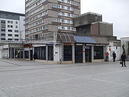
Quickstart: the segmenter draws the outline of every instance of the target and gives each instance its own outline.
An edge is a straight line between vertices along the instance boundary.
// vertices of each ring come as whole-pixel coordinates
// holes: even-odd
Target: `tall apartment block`
[[[26,17],[25,21],[26,39],[42,39],[44,35],[44,33],[51,33],[56,32],[63,33],[61,32],[68,33],[74,33],[76,29],[74,28],[73,27],[73,23],[72,18],[75,16],[79,16],[80,14],[80,0],[25,0],[25,10]]]
[[[12,41],[20,41],[21,39],[25,39],[25,26],[24,28],[25,21],[24,23],[25,15],[23,14],[16,13],[4,11],[0,11],[0,40],[3,41],[7,41],[5,40]]]

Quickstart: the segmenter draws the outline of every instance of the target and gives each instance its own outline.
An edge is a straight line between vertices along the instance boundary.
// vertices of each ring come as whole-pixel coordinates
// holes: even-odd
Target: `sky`
[[[118,39],[122,37],[129,37],[129,10],[128,12],[129,8],[129,0],[81,0],[81,14],[88,12],[93,12],[98,13],[103,15],[103,21],[106,22],[113,23],[114,31],[114,36],[117,36],[118,38]],[[24,5],[25,0],[0,0],[0,10],[9,11],[13,12],[24,13],[25,11],[25,3]]]

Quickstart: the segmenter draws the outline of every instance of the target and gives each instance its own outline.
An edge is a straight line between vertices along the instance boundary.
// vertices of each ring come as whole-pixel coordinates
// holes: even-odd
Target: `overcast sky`
[[[117,36],[118,36],[118,38],[122,37],[126,37],[128,36],[129,38],[129,10],[128,12],[129,8],[129,0],[81,0],[81,13],[92,12],[94,12],[99,13],[103,15],[103,19],[105,22],[109,22],[114,24],[114,35]],[[24,4],[25,0],[0,0],[0,10],[2,10],[14,12],[22,13],[26,12],[24,10]]]

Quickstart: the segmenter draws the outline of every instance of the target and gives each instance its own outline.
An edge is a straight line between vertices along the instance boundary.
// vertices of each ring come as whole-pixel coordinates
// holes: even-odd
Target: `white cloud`
[[[0,10],[8,11],[13,12],[24,13],[25,11],[24,12],[25,9],[25,5],[24,7],[25,3],[24,4],[25,0],[0,0]]]
[[[123,37],[129,36],[129,28],[128,30],[129,24],[128,19],[129,15],[128,8],[129,10],[128,4],[129,6],[129,1],[127,0],[82,0],[81,5],[82,5],[81,7],[82,13],[83,13],[91,11],[91,12],[95,12],[99,13],[103,15],[103,20],[107,22],[110,22],[114,24],[114,35],[120,37],[118,38]]]

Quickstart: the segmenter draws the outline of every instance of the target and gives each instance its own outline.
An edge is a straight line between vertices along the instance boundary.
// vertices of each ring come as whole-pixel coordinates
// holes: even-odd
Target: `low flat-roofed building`
[[[90,12],[83,14],[79,16],[73,18],[73,26],[76,27],[90,24],[94,22],[101,22],[102,20],[102,15],[100,14],[95,13],[91,12]]]
[[[91,34],[94,35],[107,36],[113,36],[113,24],[112,23],[100,22],[95,22],[91,24],[91,29],[90,27],[91,31]]]

